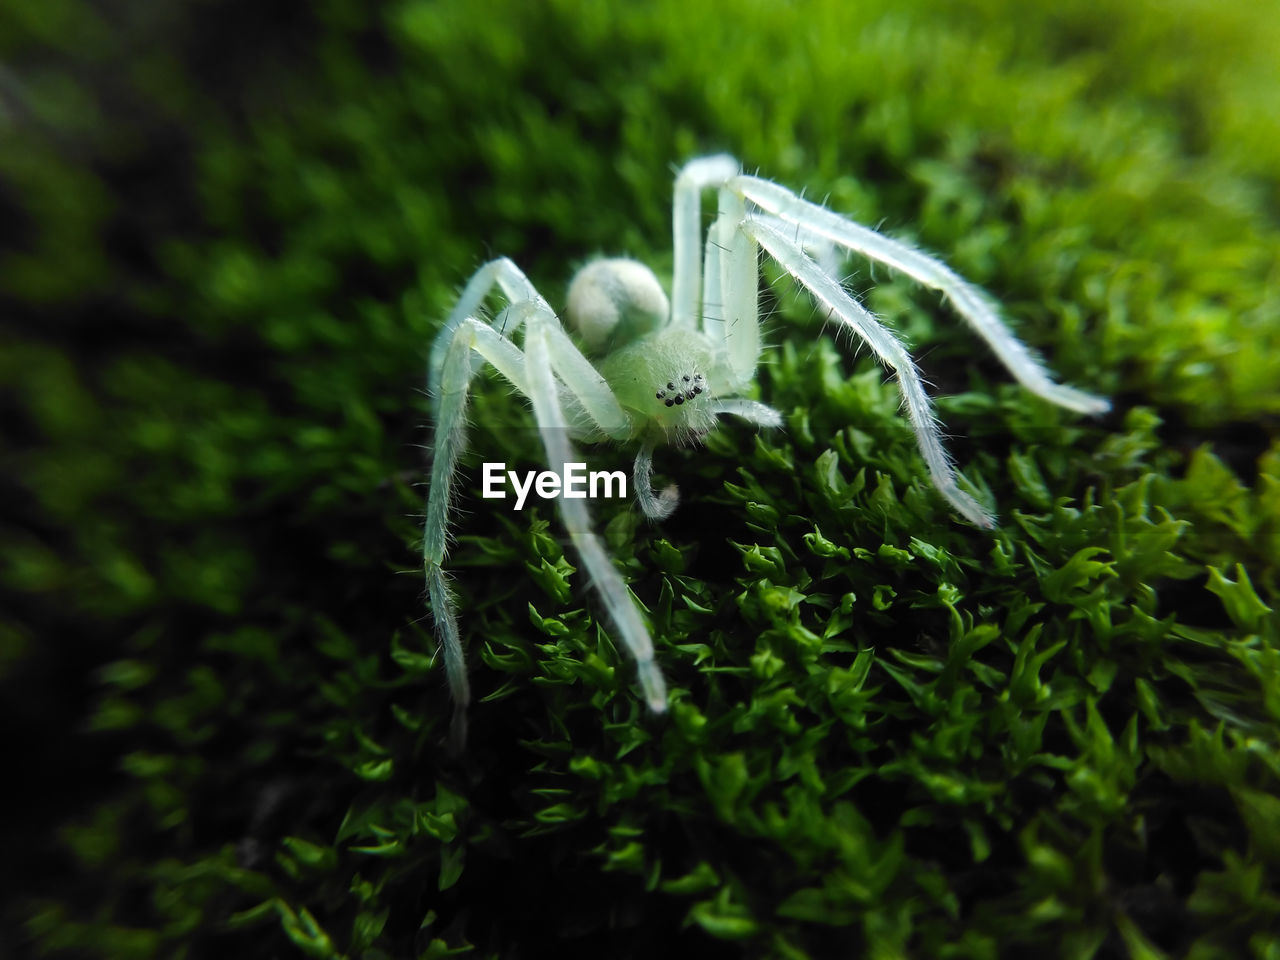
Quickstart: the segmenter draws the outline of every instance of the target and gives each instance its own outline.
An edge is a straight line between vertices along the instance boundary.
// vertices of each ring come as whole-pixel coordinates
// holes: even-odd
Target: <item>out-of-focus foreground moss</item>
[[[46,0],[0,13],[0,192],[3,428],[0,708],[8,729],[3,889],[10,950],[52,957],[335,957],[761,955],[784,957],[1258,957],[1280,957],[1280,637],[1276,612],[1280,542],[1280,86],[1276,3],[649,3],[495,2],[107,4]],[[892,385],[870,361],[826,339],[812,309],[783,282],[773,287],[759,395],[785,412],[787,429],[763,437],[729,423],[703,449],[659,451],[658,472],[683,486],[684,508],[655,528],[622,503],[595,506],[608,545],[649,613],[673,699],[668,718],[647,717],[547,503],[517,514],[482,507],[474,483],[482,459],[538,466],[528,414],[497,384],[478,388],[453,563],[476,692],[469,752],[456,760],[442,746],[450,711],[424,613],[418,558],[425,346],[459,285],[485,256],[514,256],[555,303],[573,267],[595,252],[635,254],[667,272],[673,165],[715,149],[944,257],[1003,301],[1017,328],[1068,381],[1115,397],[1114,414],[1085,422],[1018,390],[935,296],[854,261],[850,282],[917,345],[962,469],[1003,518],[995,535],[956,521],[926,482]],[[626,451],[599,450],[592,463],[624,466]]]

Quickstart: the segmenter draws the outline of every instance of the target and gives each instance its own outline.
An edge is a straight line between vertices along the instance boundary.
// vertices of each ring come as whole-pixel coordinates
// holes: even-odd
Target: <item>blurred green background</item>
[[[383,957],[608,955],[1001,957],[1048,950],[1075,957],[1280,957],[1280,656],[1276,605],[1280,531],[1280,4],[1177,2],[599,3],[45,2],[0,8],[0,540],[0,712],[9,735],[1,952],[62,957]],[[1067,382],[1114,397],[1114,414],[1086,422],[1029,399],[927,291],[852,261],[850,283],[916,345],[961,466],[1003,518],[995,538],[953,520],[925,483],[892,386],[866,357],[830,346],[809,306],[782,282],[772,288],[760,396],[785,412],[788,429],[767,438],[727,427],[703,450],[659,451],[656,470],[685,489],[686,509],[656,529],[624,505],[597,511],[611,549],[651,616],[676,705],[666,724],[645,717],[549,509],[505,516],[463,499],[454,556],[477,703],[469,754],[451,759],[440,744],[450,714],[424,613],[417,556],[427,428],[422,385],[427,343],[469,273],[490,255],[511,255],[557,306],[573,269],[596,253],[638,256],[668,279],[673,170],[690,157],[714,151],[941,256],[1004,303],[1014,326]],[[491,383],[477,388],[470,472],[485,458],[537,465],[523,406]]]

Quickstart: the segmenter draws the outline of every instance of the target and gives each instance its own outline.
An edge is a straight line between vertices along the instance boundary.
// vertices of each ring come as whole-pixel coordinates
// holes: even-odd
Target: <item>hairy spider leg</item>
[[[652,490],[652,457],[654,446],[651,442],[645,442],[635,458],[633,469],[633,486],[638,503],[647,518],[654,521],[665,519],[673,513],[679,502],[679,492],[676,484],[670,484],[658,495]]]
[[[496,286],[508,301],[509,307],[496,315],[488,326],[510,341],[520,329],[532,310],[544,312],[552,321],[552,335],[556,342],[557,369],[592,421],[612,440],[626,440],[630,435],[630,422],[601,375],[565,333],[558,317],[519,267],[508,258],[502,257],[485,263],[473,274],[445,324],[434,340],[429,359],[428,391],[434,414],[438,417],[439,384],[445,353],[459,324],[473,317]],[[475,354],[469,361],[473,376],[485,359]],[[521,392],[528,395],[522,384],[513,382]]]
[[[793,243],[800,248],[817,263],[823,271],[840,281],[844,262],[849,253],[838,247],[827,238],[774,215],[757,210],[752,213],[753,217],[768,224],[785,236],[789,236]]]
[[[747,215],[745,198],[723,188],[741,172],[737,161],[726,154],[691,161],[678,176],[674,214],[676,236],[686,232],[678,222],[682,219],[696,224],[699,218],[701,189],[718,188],[718,215],[707,234],[702,261],[702,331],[715,344],[723,362],[727,393],[743,391],[754,381],[761,348],[758,309],[758,281],[756,242],[738,228]],[[764,426],[780,426],[781,415],[765,405],[748,401],[720,401],[716,412],[733,414]],[[699,263],[694,255],[676,257],[676,271],[690,278],[689,289],[697,289]]]
[[[655,446],[651,443],[645,443],[638,453],[633,466],[633,485],[638,503],[647,518],[654,521],[660,521],[670,516],[678,506],[680,498],[678,485],[670,484],[657,494],[652,488],[652,456]],[[729,398],[715,401],[710,408],[714,415],[732,415],[761,427],[774,428],[782,426],[784,420],[778,411],[760,402],[743,398]]]
[[[762,219],[746,219],[740,229],[756,242],[806,290],[853,333],[863,340],[897,376],[904,404],[934,485],[956,510],[976,525],[989,529],[995,526],[992,515],[972,497],[958,488],[956,471],[943,444],[937,420],[915,364],[897,336],[851,297],[836,279],[826,273],[790,239]]]
[[[755,379],[761,348],[759,316],[759,281],[757,239],[741,228],[748,215],[743,197],[722,186],[718,195],[718,215],[709,233],[708,242],[717,245],[720,273],[721,309],[724,351],[732,394],[745,391]]]
[[[704,248],[702,308],[702,330],[713,343],[721,344],[725,342],[724,307],[721,288],[721,272],[720,249],[717,230],[714,226],[709,232]]]
[[[1037,395],[1057,405],[1085,414],[1102,414],[1111,407],[1107,399],[1055,382],[1046,367],[1015,337],[1002,320],[987,294],[955,273],[942,262],[902,242],[890,238],[802,198],[778,184],[757,177],[741,175],[730,180],[727,187],[770,214],[796,226],[805,234],[817,234],[844,248],[902,272],[923,285],[941,292],[968,324],[985,341],[1017,381]]]
[[[583,500],[563,498],[557,500],[561,516],[572,541],[624,644],[636,662],[640,682],[648,705],[656,714],[666,711],[666,685],[654,658],[652,640],[624,583],[592,529],[589,513]],[[574,453],[552,368],[557,366],[558,343],[554,332],[559,322],[540,311],[530,319],[525,339],[526,378],[535,415],[549,464],[574,461]]]
[[[695,159],[684,165],[677,176],[673,197],[673,279],[671,309],[671,320],[674,326],[692,328],[696,326],[700,280],[702,245],[701,190],[720,186],[742,172],[738,161],[730,155],[721,154]],[[704,295],[704,309],[709,299]]]
[[[518,348],[490,327],[472,318],[465,318],[454,326],[447,344],[440,352],[438,367],[433,367],[438,390],[432,399],[436,409],[430,484],[424,529],[423,550],[428,593],[439,646],[443,655],[447,681],[454,706],[450,735],[455,749],[461,749],[466,740],[466,715],[470,700],[470,689],[457,624],[455,605],[442,568],[447,549],[449,512],[452,501],[452,485],[459,457],[465,448],[465,410],[470,382],[476,371],[472,356],[488,361],[519,390],[527,393],[524,373],[525,359]]]
[[[736,392],[749,384],[759,350],[758,328],[745,337],[740,332],[758,326],[755,304],[756,277],[751,276],[750,308],[734,322],[744,324],[732,338],[723,319],[728,308],[722,301],[722,290],[727,282],[731,291],[743,270],[739,265],[727,279],[722,272],[730,267],[721,257],[721,242],[733,242],[733,226],[746,212],[742,200],[732,200],[727,220],[717,218],[703,247],[701,264],[697,252],[701,236],[701,191],[721,187],[741,171],[737,159],[725,154],[693,160],[684,166],[677,177],[673,202],[674,266],[671,324],[678,326],[694,326],[701,282],[701,330],[716,348],[727,376],[727,392]],[[666,519],[679,503],[678,487],[670,485],[657,495],[651,487],[653,444],[648,442],[638,451],[633,470],[633,483],[641,510],[651,520]],[[764,427],[782,426],[781,414],[764,404],[739,398],[716,401],[711,408],[716,415],[730,414]],[[751,352],[754,341],[751,369],[744,374],[729,359],[734,350],[744,355]],[[738,296],[733,305],[741,309],[748,297]]]
[[[562,464],[574,460],[552,370],[560,377],[586,417],[605,435],[618,440],[629,438],[632,425],[605,380],[565,333],[556,314],[512,261],[502,260],[483,265],[464,291],[464,299],[477,309],[496,284],[506,296],[523,296],[500,313],[491,326],[468,316],[451,321],[433,345],[429,380],[436,425],[431,480],[424,531],[424,557],[429,598],[455,708],[450,737],[456,750],[465,743],[467,710],[470,693],[452,596],[443,572],[453,480],[459,456],[465,448],[465,411],[470,382],[486,360],[519,391],[534,401],[534,411],[549,456],[563,451]],[[561,499],[561,511],[572,538],[626,645],[641,667],[640,679],[650,706],[658,713],[665,708],[665,687],[653,661],[652,642],[621,581],[589,527],[589,518],[580,502]],[[548,429],[544,424],[532,369],[549,380],[556,395],[555,415],[562,432],[555,450],[546,444]],[[532,326],[536,326],[541,364],[533,363],[505,336],[525,327],[526,349]],[[578,534],[585,528],[587,540]],[[619,608],[619,596],[627,605]]]
[[[568,337],[554,312],[520,268],[508,258],[503,257],[484,263],[472,276],[442,329],[434,339],[429,362],[428,392],[433,404],[433,413],[438,414],[439,381],[445,352],[457,327],[466,319],[471,319],[495,288],[499,289],[510,305],[488,324],[500,335],[510,340],[520,329],[529,314],[523,305],[532,304],[553,319],[552,335],[557,341],[557,357],[563,367],[562,374],[592,420],[612,439],[623,440],[630,435],[630,423],[604,380]],[[470,361],[473,376],[484,359],[475,354]]]
[[[711,410],[717,415],[728,414],[761,427],[776,428],[783,426],[782,416],[779,411],[763,403],[745,398],[729,398],[715,402]]]
[[[428,361],[428,394],[431,399],[433,416],[438,416],[439,379],[446,351],[452,341],[455,330],[465,319],[477,317],[482,304],[496,287],[500,289],[509,304],[540,300],[540,295],[526,276],[513,261],[505,257],[500,257],[484,264],[473,273],[444,325],[434,338]],[[499,314],[490,325],[510,340],[518,327],[518,321],[508,327],[510,317]],[[478,356],[468,360],[474,373],[483,361]]]
[[[811,204],[771,182],[740,175],[723,177],[735,160],[722,156],[691,163],[677,180],[677,192],[683,180],[686,186],[684,203],[677,199],[675,218],[692,208],[696,217],[699,190],[712,186],[720,186],[718,216],[708,235],[704,253],[703,304],[703,330],[723,345],[733,390],[744,390],[754,377],[760,352],[757,243],[761,246],[850,329],[867,343],[898,376],[907,412],[935,486],[955,509],[980,527],[995,527],[990,513],[956,485],[957,474],[942,442],[939,427],[915,364],[897,337],[850,297],[840,285],[832,268],[839,236],[806,218],[781,216],[783,210],[794,212],[793,207],[811,208],[843,225],[846,221],[822,207]],[[722,401],[719,412],[734,413],[767,425],[781,424],[781,416],[771,408],[748,400]],[[761,218],[748,218],[747,200],[771,214]],[[748,192],[746,188],[758,184],[771,189],[773,203],[760,201],[765,191]],[[1034,364],[1024,347],[994,318],[1002,333]],[[795,239],[790,239],[777,228],[780,224],[794,227]],[[818,265],[801,247],[813,252],[825,265]],[[677,269],[687,268],[688,259],[677,257]],[[778,196],[789,197],[790,206],[777,202]]]

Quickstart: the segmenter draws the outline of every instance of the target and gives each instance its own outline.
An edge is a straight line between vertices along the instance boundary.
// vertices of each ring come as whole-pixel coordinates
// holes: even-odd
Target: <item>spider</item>
[[[762,344],[758,311],[759,250],[768,255],[814,298],[828,316],[863,341],[896,376],[905,409],[934,487],[957,512],[980,528],[994,528],[994,517],[960,487],[920,376],[902,341],[846,292],[836,272],[841,254],[855,253],[896,270],[941,293],[1022,385],[1047,401],[1084,414],[1101,414],[1109,401],[1057,383],[1000,319],[993,301],[938,260],[802,198],[778,183],[742,173],[738,161],[726,154],[692,159],[676,176],[673,205],[674,265],[670,301],[651,269],[629,259],[598,259],[577,272],[568,291],[568,333],[548,303],[511,259],[499,258],[482,265],[472,276],[430,350],[428,391],[435,428],[424,540],[427,593],[454,706],[451,737],[456,747],[465,741],[469,686],[453,599],[443,570],[457,461],[464,448],[464,416],[470,382],[486,361],[530,401],[549,465],[574,462],[573,441],[636,444],[632,483],[640,509],[651,521],[668,517],[679,502],[674,485],[656,494],[651,487],[652,457],[656,445],[697,443],[725,413],[766,428],[783,425],[779,411],[743,396],[753,384]],[[648,629],[593,528],[584,500],[562,498],[557,502],[565,528],[622,642],[634,660],[645,702],[655,714],[666,709],[666,689]],[[701,242],[701,193],[718,190],[718,215]],[[497,289],[507,304],[489,323],[479,319],[483,303]],[[512,339],[523,326],[523,352]]]

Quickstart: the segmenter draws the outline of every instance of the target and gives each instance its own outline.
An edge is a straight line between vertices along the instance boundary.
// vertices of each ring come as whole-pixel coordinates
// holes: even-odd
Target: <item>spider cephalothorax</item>
[[[568,293],[568,321],[587,355],[597,359],[597,368],[629,419],[633,433],[625,439],[681,445],[697,442],[716,425],[716,414],[712,400],[718,393],[704,371],[715,371],[716,345],[700,330],[669,325],[670,305],[658,279],[647,266],[631,259],[611,258],[594,261],[576,273]],[[608,436],[594,432],[570,389],[564,399],[565,410],[580,439],[591,441],[605,440]]]
[[[671,301],[650,269],[631,259],[600,259],[585,266],[572,281],[566,308],[573,336],[516,265],[504,257],[487,263],[473,275],[432,347],[428,380],[436,431],[423,545],[428,594],[454,703],[453,739],[461,744],[470,694],[453,601],[443,573],[452,480],[463,445],[464,412],[471,379],[485,360],[530,399],[550,465],[574,461],[573,441],[610,441],[638,445],[633,475],[637,502],[650,519],[665,519],[679,502],[674,486],[657,493],[651,489],[652,453],[657,445],[698,442],[726,413],[768,428],[782,425],[778,412],[743,395],[753,384],[761,348],[758,310],[759,256],[761,249],[807,290],[833,321],[864,342],[898,378],[902,399],[934,486],[960,514],[983,529],[995,526],[991,513],[960,488],[919,375],[902,342],[846,292],[832,266],[840,253],[860,253],[941,292],[1021,384],[1044,399],[1082,413],[1102,413],[1108,401],[1056,383],[1001,321],[990,298],[932,257],[803,199],[776,183],[743,174],[734,158],[718,155],[690,161],[677,176],[673,211],[674,269]],[[666,709],[666,690],[647,628],[591,525],[583,500],[564,498],[558,504],[566,529],[622,641],[636,661],[645,700],[655,713]],[[718,216],[703,238],[700,210],[702,190],[718,190]],[[480,319],[482,305],[497,287],[507,303],[491,324]],[[523,352],[513,340],[523,326]]]

